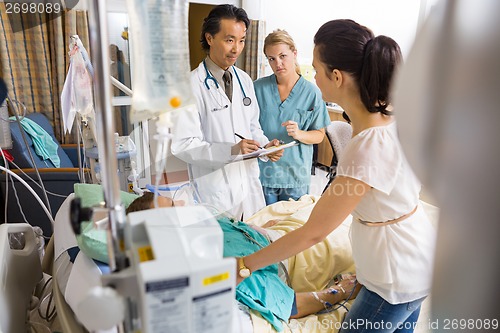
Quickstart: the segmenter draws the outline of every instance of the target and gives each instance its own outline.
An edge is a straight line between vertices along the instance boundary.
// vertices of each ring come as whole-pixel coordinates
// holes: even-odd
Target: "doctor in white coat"
[[[202,202],[211,204],[237,218],[248,218],[265,205],[262,188],[259,179],[259,167],[256,159],[234,162],[235,155],[248,153],[263,147],[278,144],[277,140],[270,141],[262,132],[259,122],[259,109],[254,90],[252,79],[243,71],[233,66],[244,47],[249,20],[244,10],[231,5],[221,5],[215,7],[204,20],[201,37],[202,46],[208,55],[191,74],[191,83],[197,103],[197,110],[183,111],[179,112],[173,128],[172,154],[188,163],[189,175]],[[282,156],[283,150],[268,156],[271,161],[276,161]]]

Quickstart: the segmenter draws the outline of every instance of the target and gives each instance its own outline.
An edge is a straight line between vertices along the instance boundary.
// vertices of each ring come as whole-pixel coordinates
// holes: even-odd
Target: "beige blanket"
[[[291,278],[292,288],[296,291],[315,291],[324,289],[332,278],[338,273],[354,272],[354,267],[350,242],[348,234],[351,222],[350,217],[323,241],[303,252],[288,260],[288,270]],[[282,221],[270,228],[283,234],[300,227],[306,222],[313,208],[319,197],[311,196],[304,196],[298,201],[279,202],[264,208],[246,222],[260,226],[272,219],[281,219]],[[346,310],[342,308],[331,313],[320,315],[311,315],[297,320],[291,319],[284,332],[311,332],[332,333],[337,332],[342,319],[345,314]],[[255,333],[275,332],[269,323],[256,313],[251,313]]]

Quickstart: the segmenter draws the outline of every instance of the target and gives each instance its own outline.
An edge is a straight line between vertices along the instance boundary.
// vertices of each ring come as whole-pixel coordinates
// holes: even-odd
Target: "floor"
[[[429,325],[431,318],[430,304],[431,302],[429,296],[422,304],[422,306],[419,318],[415,328],[414,333],[427,333],[431,331]],[[322,192],[327,183],[328,179],[326,178],[327,172],[316,167],[315,174],[311,176],[311,181],[310,194],[317,195],[321,195]]]

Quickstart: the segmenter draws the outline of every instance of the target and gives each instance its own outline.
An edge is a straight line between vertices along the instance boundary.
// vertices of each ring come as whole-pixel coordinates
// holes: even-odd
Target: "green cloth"
[[[107,237],[106,230],[96,230],[93,226],[93,222],[82,222],[82,231],[80,235],[77,235],[77,242],[79,247],[88,257],[105,263],[109,263],[107,244]],[[104,201],[104,196],[102,186],[97,184],[80,184],[78,183],[74,185],[74,192],[76,197],[80,198],[82,207],[92,207]],[[120,191],[120,196],[124,207],[128,207],[128,205],[138,197],[138,195],[122,191]]]
[[[268,321],[269,321],[276,331],[281,332],[283,329],[282,321],[288,322],[292,309],[295,294],[293,290],[284,283],[278,276],[278,265],[274,264],[253,272],[251,276],[243,280],[236,288],[236,299],[250,308],[257,311]],[[226,218],[219,218],[218,221],[224,233],[224,257],[239,257],[248,255],[257,251],[262,247],[269,245],[268,239],[260,233],[243,222],[234,222]],[[249,238],[252,237],[258,244]]]
[[[27,134],[31,137],[33,144],[34,149],[36,154],[41,157],[42,160],[50,160],[56,168],[60,168],[60,159],[57,152],[59,147],[58,145],[46,131],[42,127],[32,120],[26,117],[24,117],[20,122],[22,127]],[[14,117],[8,118],[15,121],[17,119]]]

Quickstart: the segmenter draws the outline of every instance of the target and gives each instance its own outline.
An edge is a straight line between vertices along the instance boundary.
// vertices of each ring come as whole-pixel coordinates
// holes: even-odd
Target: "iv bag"
[[[131,122],[136,122],[152,118],[160,114],[182,107],[194,104],[190,82],[189,44],[188,39],[188,14],[189,4],[187,0],[127,0],[128,10],[130,17],[130,26],[129,30],[131,34],[133,61],[133,78],[132,87],[133,91],[132,104],[132,110],[130,114]]]

